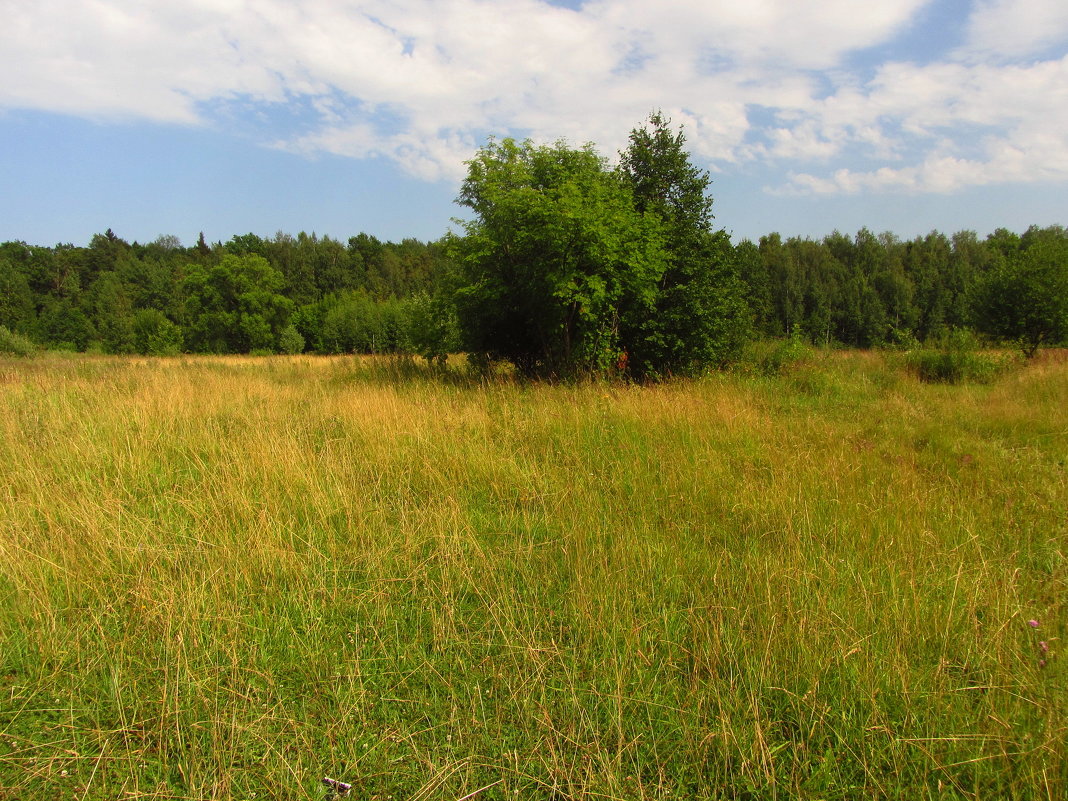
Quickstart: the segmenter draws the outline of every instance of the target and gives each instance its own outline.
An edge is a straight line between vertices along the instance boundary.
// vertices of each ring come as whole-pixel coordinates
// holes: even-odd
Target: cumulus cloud
[[[8,78],[0,87],[0,107],[38,109],[103,119],[145,119],[171,125],[240,125],[241,115],[226,108],[292,109],[294,131],[264,136],[264,144],[300,152],[393,160],[413,175],[429,180],[456,180],[476,147],[489,134],[595,142],[609,154],[625,144],[626,132],[656,107],[686,126],[690,147],[711,170],[752,162],[771,163],[791,174],[784,187],[793,192],[945,191],[995,181],[1066,179],[1068,60],[1048,51],[1068,36],[1068,9],[1061,0],[986,0],[975,5],[962,46],[928,63],[864,61],[871,51],[907,34],[925,6],[945,0],[882,0],[857,13],[856,0],[590,0],[575,10],[535,0],[178,0],[163,4],[126,0],[7,0],[11,12],[0,34],[0,64]]]
[[[1063,49],[1068,41],[1068,5],[1061,0],[980,0],[976,10],[969,20],[967,51],[979,54],[994,54],[1007,57],[1025,57],[1058,45]]]

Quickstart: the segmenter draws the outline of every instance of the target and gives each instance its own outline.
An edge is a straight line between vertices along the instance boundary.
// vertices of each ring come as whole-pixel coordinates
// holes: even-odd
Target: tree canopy
[[[574,149],[563,143],[547,146],[507,139],[485,145],[471,162],[458,202],[474,211],[473,219],[463,222],[464,235],[451,237],[448,250],[456,264],[453,292],[463,346],[473,352],[511,361],[527,375],[562,375],[588,370],[605,370],[620,359],[622,314],[652,310],[657,283],[667,266],[662,220],[637,210],[628,186],[590,146]]]
[[[976,318],[980,328],[997,337],[1017,342],[1027,356],[1033,356],[1042,344],[1061,342],[1068,338],[1068,231],[1055,227],[1043,231],[1031,230],[1029,241],[1020,243],[1025,247],[1008,251],[980,284],[977,293]]]
[[[731,361],[737,354],[748,328],[748,310],[727,235],[713,230],[708,174],[694,167],[683,148],[684,134],[671,132],[667,119],[654,113],[647,127],[636,128],[616,170],[589,145],[575,149],[562,142],[549,146],[511,140],[488,143],[472,160],[458,202],[475,212],[472,219],[462,223],[464,234],[451,239],[449,251],[457,265],[453,293],[464,345],[473,352],[512,361],[520,371],[533,375],[558,375],[618,369],[640,378],[693,373]]]
[[[735,360],[749,332],[749,313],[730,241],[725,232],[712,230],[712,201],[709,174],[693,165],[684,147],[685,138],[682,130],[672,131],[669,120],[659,113],[653,113],[646,124],[631,130],[629,147],[621,153],[619,172],[631,189],[636,210],[660,219],[667,235],[665,243],[668,259],[649,312],[630,316],[624,336],[631,372],[641,377],[674,374],[693,374]]]

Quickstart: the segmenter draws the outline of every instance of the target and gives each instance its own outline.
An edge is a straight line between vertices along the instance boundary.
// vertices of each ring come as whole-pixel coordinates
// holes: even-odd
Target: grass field
[[[1068,791],[1068,363],[1056,359],[1012,369],[991,385],[927,386],[881,354],[826,353],[769,378],[734,373],[660,386],[524,384],[428,374],[369,359],[294,357],[145,359],[48,355],[0,363],[0,799],[323,799],[323,775],[353,783],[353,799],[713,799],[1065,799]]]

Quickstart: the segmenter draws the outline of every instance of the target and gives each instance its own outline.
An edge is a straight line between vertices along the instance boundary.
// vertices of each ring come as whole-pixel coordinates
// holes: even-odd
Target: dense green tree
[[[33,337],[36,341],[48,344],[63,350],[84,350],[98,337],[90,319],[73,300],[63,297],[50,297],[45,299],[37,318],[37,322]]]
[[[914,304],[916,312],[915,335],[922,340],[933,339],[942,335],[947,329],[947,294],[946,285],[950,253],[949,242],[940,234],[933,232],[924,237],[918,237],[908,244],[904,259],[905,267],[914,287]]]
[[[370,353],[387,351],[387,332],[379,304],[363,289],[343,293],[338,296],[327,299],[322,315],[320,348],[327,353]]]
[[[658,283],[668,263],[663,246],[663,223],[655,216],[637,211],[628,184],[611,171],[590,145],[576,150],[562,143],[546,147],[508,139],[487,144],[471,161],[458,201],[475,215],[461,224],[465,235],[451,237],[449,250],[456,264],[453,292],[463,344],[469,351],[509,360],[527,375],[559,375],[608,368],[619,359],[622,315],[648,315],[654,307]]]
[[[424,357],[428,362],[444,364],[449,353],[459,349],[459,329],[454,309],[443,294],[432,295],[423,292],[410,297],[407,302],[408,338],[415,353]]]
[[[476,262],[500,271],[467,291],[468,311],[485,312],[489,327],[477,353],[509,353],[510,337],[542,338],[526,362],[533,373],[553,373],[606,368],[627,351],[632,375],[650,376],[699,371],[736,344],[733,325],[717,330],[705,323],[733,319],[715,305],[725,297],[716,271],[736,271],[744,286],[742,313],[765,336],[797,335],[821,344],[864,345],[940,340],[946,332],[966,326],[1021,343],[1028,351],[1063,338],[1044,309],[1058,298],[1054,284],[1066,229],[1032,227],[1021,235],[1000,228],[984,240],[967,230],[947,237],[937,232],[907,242],[863,229],[854,237],[836,232],[821,240],[770,236],[732,248],[712,229],[706,175],[689,165],[681,136],[656,116],[636,137],[640,147],[625,155],[613,189],[602,161],[587,175],[574,157],[558,158],[551,168],[520,159],[497,172],[499,197],[510,197],[529,236],[513,238],[497,254],[466,252],[469,264],[448,268],[450,245],[408,239],[396,244],[363,234],[342,242],[313,234],[233,237],[229,242],[183,248],[177,237],[166,236],[144,245],[124,242],[111,231],[96,235],[87,247],[0,242],[0,324],[50,347],[173,353],[178,348],[239,352],[293,348],[296,337],[281,338],[291,324],[310,351],[416,352],[435,359],[471,339],[457,340],[454,307],[444,301]],[[631,283],[635,243],[656,250],[647,238],[617,235],[634,221],[660,230],[660,271],[654,281]],[[507,303],[526,298],[518,314],[490,299],[495,286],[512,281]],[[268,271],[237,269],[226,258],[259,258]],[[569,332],[577,358],[563,368],[564,332]],[[529,304],[530,291],[551,299],[544,308]],[[580,310],[569,329],[562,324],[567,308]],[[547,264],[553,280],[534,279]],[[631,209],[614,216],[626,195]],[[486,225],[484,244],[499,233]]]
[[[749,240],[743,240],[734,248],[734,257],[739,271],[739,275],[745,287],[745,295],[749,308],[754,332],[766,335],[781,335],[782,331],[776,318],[772,296],[771,280],[766,266],[761,256],[759,248]]]
[[[638,375],[691,374],[734,360],[749,332],[749,308],[728,235],[712,231],[712,198],[708,191],[711,181],[709,174],[693,165],[686,150],[684,133],[672,129],[668,118],[654,112],[644,125],[631,130],[628,148],[621,153],[620,172],[632,191],[637,212],[655,215],[664,223],[667,263],[655,290],[651,314],[641,307],[624,316],[623,344],[629,352],[631,371]]]
[[[283,353],[292,355],[304,352],[306,343],[304,338],[291,321],[282,331],[279,337],[279,350]]]
[[[802,322],[805,291],[801,277],[785,248],[780,234],[776,232],[759,238],[758,250],[768,276],[775,323],[770,332],[774,335],[792,334]]]
[[[975,309],[977,326],[991,335],[1018,343],[1028,357],[1034,356],[1039,347],[1048,344],[1058,344],[1068,340],[1068,238],[1062,229],[1053,228],[1045,232],[1034,231],[1025,248],[1009,252],[999,266],[988,273],[979,289]]]
[[[99,346],[109,353],[128,353],[133,351],[133,306],[121,278],[115,271],[109,270],[99,274],[87,291],[87,301]]]
[[[185,280],[186,343],[194,350],[205,352],[242,352],[277,349],[280,333],[287,323],[293,303],[281,293],[284,285],[283,275],[261,256],[225,254],[215,266],[192,265]]]
[[[102,234],[97,234],[93,236],[81,262],[83,270],[80,279],[83,286],[89,286],[101,272],[114,271],[122,258],[130,252],[130,245],[118,236],[109,228]]]
[[[285,294],[297,304],[302,305],[316,300],[319,296],[316,275],[321,241],[314,233],[310,235],[302,231],[294,238],[279,231],[269,246],[272,252],[270,261],[282,274],[285,280]]]
[[[1017,234],[1005,228],[998,228],[986,238],[986,243],[987,247],[990,251],[1007,260],[1019,252],[1021,244],[1021,237]]]
[[[885,233],[880,236],[880,242],[886,254],[880,266],[871,279],[872,286],[881,300],[884,309],[887,329],[885,333],[887,341],[896,342],[909,339],[917,321],[917,315],[914,303],[915,288],[906,271],[904,260],[907,245],[891,234]]]
[[[252,232],[241,235],[234,235],[224,246],[225,251],[238,256],[255,255],[268,258],[268,245],[262,238]],[[275,263],[276,269],[278,268],[277,262]]]
[[[176,305],[178,293],[191,258],[181,250],[165,253],[153,248],[136,258],[128,258],[120,261],[117,270],[126,294],[135,309],[156,309],[172,315],[177,312]]]
[[[353,268],[353,262],[345,246],[337,240],[329,237],[323,237],[312,255],[315,286],[315,298],[320,298],[327,294],[355,288],[358,284],[359,275]]]

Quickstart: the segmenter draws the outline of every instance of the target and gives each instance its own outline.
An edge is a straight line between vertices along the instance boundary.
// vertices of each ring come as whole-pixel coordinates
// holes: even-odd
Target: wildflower
[[[1034,619],[1028,621],[1028,625],[1033,628],[1037,628],[1039,625],[1038,621]]]
[[[1046,660],[1042,658],[1039,662],[1039,667],[1043,669],[1046,665]]]
[[[1039,641],[1039,649],[1044,653],[1048,653],[1049,649],[1048,643],[1045,641]]]
[[[332,779],[328,777],[324,777],[321,782],[329,788],[333,795],[340,796],[348,795],[352,788],[351,784]]]

